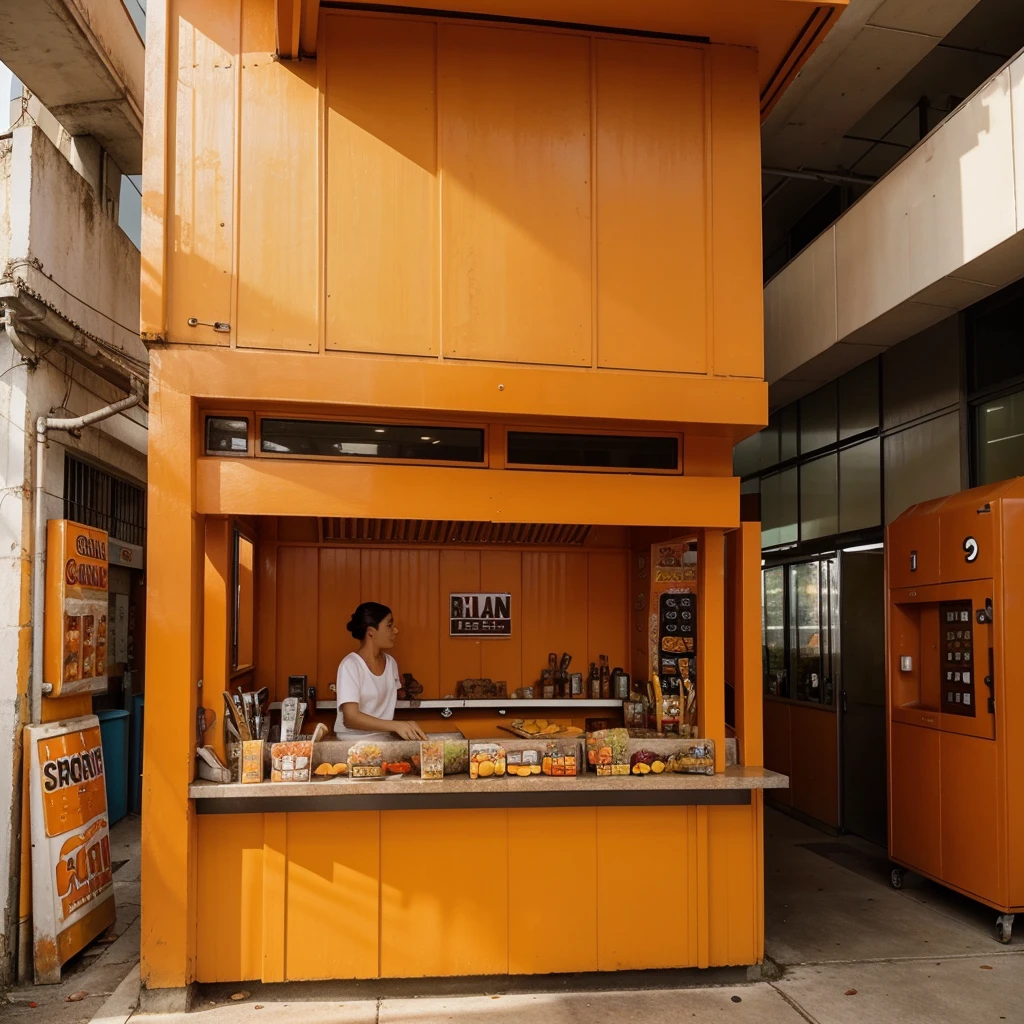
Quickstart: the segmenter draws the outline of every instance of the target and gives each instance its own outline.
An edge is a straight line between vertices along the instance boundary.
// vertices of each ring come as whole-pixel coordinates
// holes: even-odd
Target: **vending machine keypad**
[[[941,700],[943,713],[976,717],[975,678],[977,667],[975,663],[973,641],[974,625],[970,601],[940,603],[940,649],[942,682]]]

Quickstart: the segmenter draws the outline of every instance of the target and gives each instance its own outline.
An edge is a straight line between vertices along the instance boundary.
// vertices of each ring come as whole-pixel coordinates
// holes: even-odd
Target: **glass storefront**
[[[762,624],[764,693],[770,696],[832,707],[834,703],[836,667],[838,663],[838,573],[836,557],[831,555],[788,565],[770,567],[763,570],[763,619]]]

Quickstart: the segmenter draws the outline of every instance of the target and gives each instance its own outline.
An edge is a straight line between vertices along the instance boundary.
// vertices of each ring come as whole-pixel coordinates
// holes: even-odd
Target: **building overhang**
[[[770,281],[765,288],[765,376],[770,386],[770,408],[777,409],[1024,276],[1024,55],[1020,55],[994,75],[854,205]]]
[[[325,2],[323,9],[395,9],[396,13],[446,14],[466,17],[690,38],[699,41],[748,47],[758,49],[762,119],[766,116],[848,5],[848,0],[728,0],[678,0],[672,4],[661,0],[454,0],[434,0],[420,5],[403,0],[387,0],[374,4]],[[320,0],[277,0],[277,27],[278,55],[284,59],[315,55]]]
[[[23,0],[0,0],[0,20],[3,24],[3,62],[18,77],[71,135],[92,135],[127,175],[141,173],[145,47],[123,3],[106,0],[53,0],[43,3],[27,3]]]

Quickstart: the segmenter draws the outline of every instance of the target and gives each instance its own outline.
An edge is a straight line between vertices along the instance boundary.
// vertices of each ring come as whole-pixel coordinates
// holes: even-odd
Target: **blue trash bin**
[[[103,750],[104,772],[109,824],[113,825],[126,816],[128,808],[128,746],[129,712],[122,710],[101,710],[96,713],[100,723],[101,741]]]
[[[144,694],[135,694],[132,699],[131,724],[129,752],[129,774],[128,778],[129,792],[129,810],[135,814],[141,814],[144,710]]]

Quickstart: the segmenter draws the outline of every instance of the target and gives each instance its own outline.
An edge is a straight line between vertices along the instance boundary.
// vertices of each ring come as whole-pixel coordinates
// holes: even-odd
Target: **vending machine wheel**
[[[1006,944],[1010,943],[1012,935],[1012,930],[1015,914],[1004,914],[998,916],[996,920],[997,937],[1001,943]]]
[[[905,869],[895,866],[891,868],[890,878],[891,884],[893,888],[898,890],[902,888],[905,873]]]

